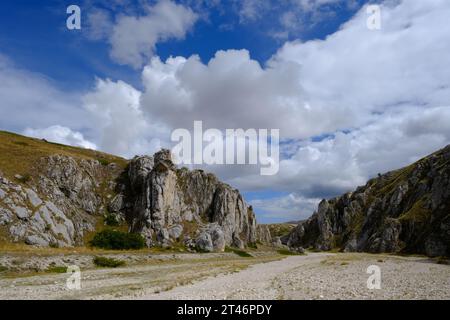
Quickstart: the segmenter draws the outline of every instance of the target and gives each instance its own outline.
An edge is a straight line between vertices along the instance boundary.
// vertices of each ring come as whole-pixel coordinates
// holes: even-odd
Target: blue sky
[[[75,89],[88,87],[94,82],[96,77],[126,80],[139,87],[140,72],[129,67],[117,64],[109,58],[107,41],[92,41],[85,35],[90,31],[86,29],[86,16],[98,8],[105,10],[113,17],[122,13],[124,6],[109,5],[104,1],[60,1],[9,0],[0,2],[0,16],[2,28],[0,35],[0,48],[2,53],[10,57],[14,57],[14,62],[23,68],[44,74],[63,87],[67,86]],[[283,40],[266,35],[273,29],[278,28],[277,15],[284,10],[290,10],[287,4],[276,11],[266,13],[260,20],[244,22],[240,20],[237,4],[225,1],[220,7],[213,7],[206,13],[207,17],[201,18],[192,30],[181,40],[170,40],[157,44],[157,54],[164,60],[170,56],[189,56],[197,53],[204,62],[209,61],[218,50],[237,49],[248,49],[252,58],[264,64],[278,49]],[[330,14],[319,23],[312,23],[312,18],[306,14],[300,17],[308,27],[301,31],[295,31],[289,35],[289,39],[300,39],[304,41],[312,39],[321,39],[334,32],[358,10],[365,0],[349,7],[340,3],[321,9]],[[82,11],[82,30],[72,32],[66,28],[66,8],[73,3],[79,5]],[[142,3],[152,5],[156,1],[127,1],[126,6],[138,12],[142,10]]]
[[[312,213],[320,199],[335,196],[353,189],[378,173],[398,168],[450,143],[450,115],[448,103],[450,97],[449,24],[445,22],[450,14],[450,1],[386,0],[375,1],[351,0],[179,0],[96,0],[60,1],[4,0],[0,4],[0,123],[2,129],[74,145],[98,149],[127,157],[145,153],[150,154],[162,147],[170,147],[170,132],[176,128],[191,128],[194,120],[203,120],[206,126],[214,128],[280,128],[282,142],[279,174],[263,178],[254,167],[206,167],[240,190],[255,208],[261,222],[275,222],[304,219]],[[68,30],[66,7],[76,3],[81,9],[81,30]],[[380,30],[370,30],[365,22],[370,18],[367,5],[377,4],[382,17]]]

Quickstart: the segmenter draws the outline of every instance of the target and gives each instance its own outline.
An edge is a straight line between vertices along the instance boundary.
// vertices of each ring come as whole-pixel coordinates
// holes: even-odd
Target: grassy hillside
[[[289,234],[292,230],[298,224],[290,223],[278,223],[276,224],[268,224],[268,227],[272,237],[281,237]]]
[[[70,156],[79,159],[95,159],[105,164],[114,162],[121,167],[125,168],[127,161],[123,158],[92,150],[68,146],[27,137],[4,131],[0,131],[0,169],[4,176],[11,179],[18,174],[24,176],[28,175],[39,159],[43,157],[57,154]]]

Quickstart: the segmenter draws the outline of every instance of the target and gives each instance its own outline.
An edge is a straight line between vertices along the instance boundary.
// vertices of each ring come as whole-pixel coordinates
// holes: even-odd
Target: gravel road
[[[442,264],[424,257],[408,257],[378,254],[374,255],[358,253],[309,253],[303,256],[282,256],[271,253],[249,258],[245,258],[230,254],[214,254],[161,256],[157,260],[153,255],[143,261],[141,256],[136,263],[115,269],[101,269],[88,267],[82,271],[82,290],[69,290],[66,286],[67,274],[55,274],[41,273],[34,275],[8,274],[0,275],[0,299],[450,299],[450,266]],[[367,273],[367,267],[377,265],[381,273],[380,289],[368,289],[367,282],[371,275]]]
[[[306,256],[294,256],[278,261],[255,265],[238,273],[214,277],[186,286],[179,287],[166,292],[140,297],[144,299],[450,299],[450,266],[437,264],[424,257],[402,257],[387,255],[311,253]],[[367,273],[367,268],[372,265],[379,266],[381,273],[380,289],[368,289],[367,284],[368,278],[372,275]]]

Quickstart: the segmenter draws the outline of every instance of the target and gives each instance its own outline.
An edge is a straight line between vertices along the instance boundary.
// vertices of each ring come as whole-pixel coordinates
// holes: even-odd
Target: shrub
[[[108,160],[104,158],[100,158],[96,159],[98,160],[100,164],[104,166],[108,166],[111,162]]]
[[[0,265],[0,272],[3,272],[8,270],[8,268],[4,266]]]
[[[105,267],[114,268],[125,265],[125,262],[123,261],[111,258],[103,257],[94,257],[93,263],[97,266],[100,267]]]
[[[237,255],[241,257],[253,257],[253,256],[245,251],[239,249],[227,247],[225,248],[225,252],[232,252]]]
[[[134,234],[113,230],[103,230],[95,235],[93,239],[89,242],[91,246],[105,249],[119,250],[140,249],[145,247],[145,242],[143,237],[138,234]]]

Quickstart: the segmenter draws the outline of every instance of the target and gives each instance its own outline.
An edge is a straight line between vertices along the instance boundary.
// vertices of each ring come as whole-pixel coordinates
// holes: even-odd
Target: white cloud
[[[182,39],[195,23],[197,16],[191,9],[168,0],[160,0],[156,5],[147,8],[148,13],[143,16],[120,16],[117,21],[112,30],[110,41],[112,47],[111,52],[111,57],[119,63],[131,65],[136,68],[141,67],[154,53],[156,43],[170,39]]]
[[[264,69],[257,61],[250,59],[248,50],[229,50],[217,52],[215,56],[207,65],[203,64],[196,55],[186,59],[182,57],[172,58],[163,63],[157,58],[153,58],[150,64],[143,70],[143,82],[145,89],[142,99],[142,107],[144,111],[149,113],[153,119],[157,119],[174,128],[190,128],[194,120],[202,120],[206,127],[223,128],[282,128],[282,134],[286,136],[306,136],[310,134],[309,129],[320,133],[320,125],[309,124],[307,128],[297,125],[309,117],[310,111],[306,109],[302,101],[302,89],[300,85],[300,69],[297,64],[287,62],[276,67]],[[179,116],[180,112],[184,112],[183,117]]]
[[[345,2],[351,3],[353,1],[345,0],[291,0],[291,1],[294,5],[298,5],[302,10],[307,11],[313,11],[318,9],[323,6],[328,5],[332,5],[336,4],[341,3],[345,4]]]
[[[262,18],[267,12],[271,6],[271,1],[267,0],[241,0],[237,2],[240,4],[238,8],[240,22],[245,23],[254,21]]]
[[[253,200],[249,202],[259,214],[259,220],[266,221],[286,222],[287,221],[297,221],[307,219],[316,208],[321,199],[317,198],[307,198],[291,193],[291,194],[274,198]]]
[[[83,104],[85,109],[92,115],[94,127],[92,129],[96,131],[96,135],[99,141],[99,145],[101,150],[115,154],[130,157],[144,152],[150,154],[157,151],[160,147],[160,142],[157,134],[165,129],[157,126],[156,124],[150,125],[144,116],[140,107],[140,100],[141,92],[122,81],[114,82],[108,79],[104,80],[98,79],[95,87],[92,92],[87,93],[83,98]]]
[[[89,39],[94,40],[98,40],[107,39],[111,33],[113,28],[113,21],[111,15],[107,10],[97,8],[93,8],[89,10],[86,16],[86,27],[81,30],[86,31],[86,35]]]
[[[324,107],[335,113],[346,109],[354,116],[343,119],[342,124],[350,126],[360,122],[351,118],[364,116],[362,120],[367,119],[367,114],[373,112],[382,112],[400,103],[436,105],[447,103],[450,97],[450,57],[447,53],[450,48],[447,38],[450,31],[450,26],[446,22],[450,12],[449,1],[436,0],[424,2],[405,0],[396,6],[382,5],[382,29],[378,31],[371,31],[366,26],[367,13],[363,9],[339,31],[324,40],[310,41],[303,43],[297,41],[286,43],[269,64],[275,65],[289,61],[298,63],[302,69],[302,84],[305,90],[305,97],[314,109]]]
[[[80,132],[74,132],[69,128],[58,125],[54,125],[47,128],[42,129],[38,129],[28,128],[24,130],[23,135],[29,136],[41,139],[45,139],[49,141],[67,145],[71,145],[88,149],[97,149],[96,145],[91,142],[86,140]]]
[[[13,61],[0,53],[0,95],[1,99],[0,114],[0,127],[9,130],[13,130],[19,132],[28,127],[45,128],[55,124],[78,129],[83,125],[82,123],[85,118],[85,113],[79,106],[79,92],[67,92],[61,89],[53,82],[42,74],[31,72],[20,68],[14,65]]]
[[[238,177],[230,181],[235,185],[239,185],[245,190],[255,190],[263,184],[282,191],[293,192],[309,197],[328,197],[350,191],[359,185],[363,185],[369,178],[381,173],[407,165],[441,148],[450,142],[450,111],[450,107],[437,107],[424,110],[419,107],[409,107],[379,116],[377,120],[366,126],[348,133],[338,132],[333,136],[320,141],[307,140],[299,142],[297,150],[292,156],[281,161],[280,166],[280,173],[276,176],[263,178],[258,175]]]

